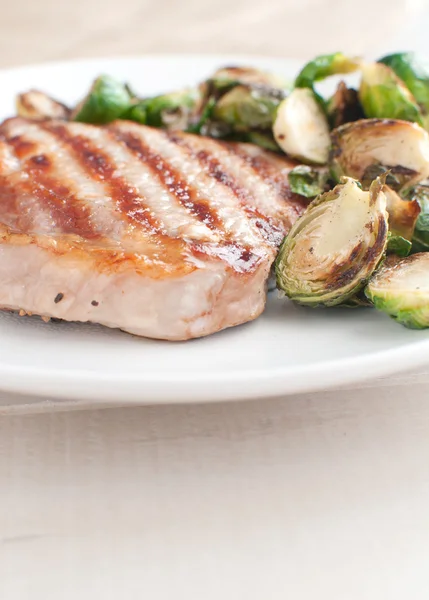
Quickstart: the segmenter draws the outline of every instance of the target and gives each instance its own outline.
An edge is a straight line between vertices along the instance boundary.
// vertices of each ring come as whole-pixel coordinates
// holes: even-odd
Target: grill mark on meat
[[[267,216],[262,214],[258,209],[254,207],[254,197],[247,190],[240,186],[236,179],[226,172],[219,160],[212,156],[205,150],[194,150],[186,141],[183,137],[173,132],[166,132],[169,139],[180,146],[193,158],[199,161],[202,167],[209,175],[213,177],[219,182],[231,190],[249,217],[251,218],[265,240],[272,245],[278,245],[284,237],[284,229],[273,222],[274,221],[267,222]]]
[[[81,205],[89,207],[91,215],[91,223],[95,231],[99,232],[102,237],[107,237],[119,241],[126,231],[130,235],[130,225],[117,209],[102,182],[90,177],[74,157],[69,148],[51,133],[41,127],[39,122],[21,118],[15,118],[5,121],[0,127],[0,140],[4,140],[6,135],[10,138],[17,135],[22,135],[33,143],[35,149],[29,154],[47,155],[53,167],[49,171],[50,176],[70,189]],[[0,173],[5,174],[22,170],[21,162],[12,150],[12,145],[5,140],[0,145]],[[49,214],[44,215],[44,219],[41,221],[43,210],[41,206],[39,213],[35,215],[45,231],[48,224]]]
[[[114,136],[116,140],[125,144],[129,150],[150,168],[153,174],[167,190],[167,191],[175,196],[177,200],[197,218],[211,229],[222,229],[222,224],[217,212],[210,205],[207,199],[198,198],[198,194],[197,190],[188,184],[179,171],[155,152],[141,139],[129,132],[122,131],[117,129],[113,126],[108,126],[109,132]]]
[[[257,154],[253,155],[247,152],[244,147],[239,144],[228,144],[220,142],[226,151],[240,157],[257,174],[274,188],[282,199],[300,216],[309,204],[303,198],[303,197],[293,193],[290,188],[287,175],[283,170],[275,165],[274,162],[278,157],[273,157],[272,161],[268,156]]]
[[[210,153],[210,156],[218,162],[222,170],[232,178],[237,185],[245,189],[248,198],[247,203],[267,220],[281,227],[288,212],[296,221],[296,211],[288,202],[278,203],[282,199],[277,189],[270,181],[265,181],[261,173],[252,168],[249,164],[236,150],[240,146],[233,143],[187,135],[179,132],[173,132],[173,136],[180,143],[187,144],[196,157],[199,150],[203,150]]]
[[[198,160],[208,174],[214,177],[217,181],[230,189],[241,204],[250,200],[248,192],[238,185],[235,179],[230,176],[222,167],[219,161],[215,158],[206,150],[195,150],[187,143],[185,138],[173,132],[166,132],[168,139],[182,148],[193,158]],[[246,204],[244,204],[244,208],[246,208]]]
[[[35,153],[36,145],[33,141],[27,140],[23,136],[19,135],[15,135],[6,139],[13,146],[16,156],[20,159],[30,153]]]
[[[143,139],[139,134],[130,131],[127,125],[116,123],[107,127],[115,138],[124,144],[140,160],[146,165],[152,166],[151,173],[155,173],[168,192],[174,194],[174,190],[169,189],[171,173],[175,171],[173,164],[181,155],[177,155],[177,151],[173,152],[174,159],[166,149],[165,142],[169,142],[165,132],[156,131],[156,138]],[[199,258],[203,255],[219,259],[226,262],[239,273],[248,272],[259,264],[260,260],[259,254],[253,250],[254,243],[249,245],[236,238],[234,232],[225,230],[225,226],[217,212],[216,208],[210,207],[213,231],[222,232],[223,240],[219,240],[214,244],[209,241],[201,241],[194,240],[189,243],[193,254]],[[178,172],[175,184],[186,190],[190,190],[196,199],[199,195],[203,196],[202,184],[193,173],[198,174],[198,169],[193,168],[191,184],[188,179],[189,175]],[[189,164],[186,153],[180,164]],[[234,204],[234,215],[237,216],[237,208]],[[161,170],[165,170],[162,178],[160,178]],[[206,219],[202,222],[207,225]],[[212,189],[213,194],[217,193]]]
[[[92,140],[81,135],[72,134],[62,125],[55,125],[51,123],[44,123],[43,127],[60,139],[71,148],[81,165],[85,167],[91,176],[95,177],[108,186],[113,199],[121,208],[122,214],[146,227],[150,226],[150,233],[164,238],[163,244],[183,251],[186,244],[181,238],[169,238],[155,218],[151,214],[150,219],[141,220],[141,214],[142,198],[124,178],[115,176],[116,167],[108,155],[95,146]],[[188,244],[188,251],[189,257],[200,254],[225,261],[238,272],[247,272],[256,267],[259,262],[259,257],[248,249],[227,240],[219,243],[216,247],[210,244]],[[145,206],[144,211],[150,210]]]
[[[55,228],[67,234],[78,235],[86,239],[94,239],[101,236],[94,230],[90,220],[91,214],[89,207],[84,204],[73,194],[71,190],[56,178],[50,175],[51,160],[45,154],[27,155],[37,149],[36,144],[27,141],[21,136],[14,136],[8,140],[16,155],[21,158],[21,179],[14,182],[8,193],[16,196],[9,205],[12,210],[20,196],[36,199],[41,209],[47,213]],[[5,197],[2,193],[2,202]],[[27,228],[31,230],[31,225]]]
[[[114,202],[122,214],[132,222],[137,223],[152,234],[166,235],[159,221],[153,217],[150,210],[144,205],[144,200],[128,182],[121,177],[116,175],[116,167],[106,154],[92,144],[90,140],[80,135],[74,135],[70,133],[66,126],[49,123],[43,123],[42,127],[54,135],[69,147],[73,152],[78,161],[88,174],[104,184],[108,188]]]

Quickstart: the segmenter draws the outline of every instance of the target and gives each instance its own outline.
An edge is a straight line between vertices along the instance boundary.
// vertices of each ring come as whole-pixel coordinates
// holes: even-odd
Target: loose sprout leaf
[[[408,328],[417,329],[423,329],[429,327],[429,253],[419,253],[401,259],[391,256],[382,266],[369,282],[365,290],[365,294],[378,310],[385,312],[394,319]]]
[[[409,200],[402,197],[390,187],[386,185],[384,188],[387,204],[387,210],[389,217],[389,230],[391,235],[396,237],[403,238],[409,242],[411,248],[411,242],[413,238],[417,221],[421,211],[419,203],[415,199]]]
[[[341,74],[345,74],[353,72],[360,68],[361,64],[361,60],[357,58],[351,58],[346,56],[340,52],[331,54],[318,56],[313,60],[306,64],[298,75],[295,81],[295,86],[300,88],[304,87],[313,88],[315,82],[319,81],[331,76]]]
[[[388,234],[388,217],[386,209],[386,199],[383,190],[384,182],[381,178],[374,181],[369,191],[362,190],[353,179],[349,179],[332,190],[318,197],[310,205],[305,213],[294,225],[282,244],[276,262],[277,285],[287,296],[298,303],[310,306],[330,306],[343,304],[358,293],[375,270],[382,259],[386,249]]]
[[[358,92],[354,89],[348,87],[343,80],[338,85],[336,90],[332,97],[326,102],[326,111],[331,128],[336,128],[346,123],[355,121],[364,118],[363,110],[358,97]]]
[[[391,68],[381,63],[372,63],[362,66],[362,77],[359,92],[359,99],[366,117],[369,118],[392,119],[399,119],[423,124],[421,112],[420,108],[416,100],[401,79],[400,80]]]
[[[244,135],[242,141],[254,144],[264,149],[276,152],[281,151],[273,136],[272,132],[269,130],[267,131],[251,131]]]
[[[295,193],[309,198],[313,198],[324,192],[328,178],[328,174],[326,170],[318,169],[305,165],[299,165],[290,171],[288,175],[288,179],[291,191]]]
[[[416,252],[429,251],[429,187],[425,185],[417,185],[407,191],[407,197],[412,201],[418,203],[420,211],[415,224],[412,241],[412,252]]]
[[[75,110],[72,119],[78,121],[95,124],[103,124],[114,120],[122,116],[130,107],[132,103],[132,98],[126,85],[107,75],[102,75],[95,80],[89,93],[83,101],[78,106]]]
[[[397,256],[404,257],[408,256],[410,254],[412,246],[412,242],[399,235],[389,235],[387,247],[387,253],[396,254]]]

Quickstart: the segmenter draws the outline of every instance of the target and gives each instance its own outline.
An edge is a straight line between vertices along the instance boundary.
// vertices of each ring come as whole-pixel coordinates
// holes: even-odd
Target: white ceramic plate
[[[349,310],[345,309],[315,310],[304,309],[279,300],[273,292],[269,297],[266,312],[257,321],[199,340],[183,343],[171,343],[140,339],[120,332],[92,325],[59,323],[44,324],[39,318],[22,318],[0,312],[0,389],[55,397],[152,403],[241,399],[311,391],[344,384],[350,384],[372,377],[390,374],[429,362],[429,332],[409,331],[372,309]],[[16,93],[34,87],[44,90],[67,102],[73,103],[83,96],[95,75],[108,73],[130,82],[135,90],[143,94],[150,94],[177,88],[203,79],[219,66],[227,64],[250,64],[293,76],[299,67],[297,62],[234,56],[157,56],[142,58],[109,59],[48,64],[0,71],[0,117],[14,114],[14,97]]]

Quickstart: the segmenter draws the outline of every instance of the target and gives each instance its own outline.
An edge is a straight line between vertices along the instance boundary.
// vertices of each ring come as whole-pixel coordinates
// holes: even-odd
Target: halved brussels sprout
[[[286,95],[280,90],[263,86],[251,85],[238,85],[227,92],[218,100],[211,113],[211,120],[227,123],[232,131],[237,132],[248,131],[254,129],[267,129],[271,128],[276,114],[277,108]]]
[[[385,312],[394,319],[408,328],[421,329],[429,327],[429,253],[418,253],[403,259],[391,258],[386,261],[370,281],[365,290],[365,294],[378,310]]]
[[[397,53],[388,55],[377,61],[390,67],[395,73],[405,84],[419,105],[423,115],[423,119],[426,121],[425,125],[427,126],[427,118],[429,111],[429,69],[417,59],[415,53],[409,52],[405,53]]]
[[[332,97],[327,101],[326,110],[329,122],[332,128],[336,128],[346,123],[358,120],[365,116],[361,105],[359,101],[358,92],[354,89],[348,87],[343,80],[338,85],[336,90]]]
[[[355,57],[351,58],[346,56],[340,52],[330,54],[317,56],[316,58],[305,65],[298,75],[295,81],[295,87],[302,88],[304,87],[313,88],[315,82],[322,80],[330,76],[350,73],[355,71],[361,67],[361,60]]]
[[[281,246],[276,263],[277,286],[291,299],[301,304],[312,306],[324,305],[331,306],[345,303],[363,287],[378,265],[385,253],[388,235],[388,218],[382,178],[375,180],[368,191],[362,190],[356,181],[347,178],[344,183],[338,185],[332,190],[318,197],[295,224]]]
[[[107,75],[102,75],[95,80],[88,94],[81,103],[77,106],[72,115],[72,120],[96,124],[103,124],[114,120],[122,116],[131,106],[133,98],[127,85],[122,83]]]
[[[362,77],[359,92],[359,99],[363,109],[364,113],[367,118],[377,118],[400,119],[417,123],[422,124],[421,111],[415,99],[402,80],[397,77],[390,67],[380,63],[371,63],[362,66]]]
[[[329,175],[327,169],[311,167],[306,165],[299,165],[288,173],[288,180],[291,191],[308,198],[314,198],[325,191]]]
[[[402,186],[410,186],[424,179],[429,176],[429,135],[425,130],[416,124],[399,120],[375,119],[365,119],[346,124],[335,130],[331,133],[332,145],[330,160],[332,174],[337,180],[344,175],[361,180],[369,166],[381,165],[391,170],[392,174],[399,178]]]
[[[277,110],[277,114],[273,127],[273,131],[276,141],[285,153],[306,163],[326,164],[329,156],[330,140],[329,128],[326,116],[311,90],[306,88],[296,88],[287,98],[282,101]]]
[[[68,120],[71,112],[67,106],[49,96],[43,92],[36,90],[31,90],[25,93],[19,94],[16,98],[16,107],[18,116],[33,119],[53,119]]]

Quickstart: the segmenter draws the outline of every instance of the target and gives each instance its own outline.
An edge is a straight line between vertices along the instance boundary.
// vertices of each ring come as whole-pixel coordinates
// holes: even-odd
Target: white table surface
[[[370,383],[355,389],[244,403],[191,406],[113,408],[101,410],[52,400],[0,395],[0,600],[197,600],[427,600],[429,596],[429,370]],[[424,0],[379,1],[323,0],[209,1],[127,0],[117,3],[95,0],[77,0],[67,3],[56,0],[1,0],[0,66],[54,59],[161,51],[196,51],[257,53],[305,58],[321,51],[343,49],[348,52],[377,54],[401,47],[426,51],[429,7]]]

